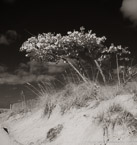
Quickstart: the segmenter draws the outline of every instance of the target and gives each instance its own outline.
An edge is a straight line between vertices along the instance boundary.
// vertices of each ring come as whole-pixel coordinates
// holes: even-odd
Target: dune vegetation
[[[0,114],[1,129],[3,127],[8,129],[9,133],[8,135],[12,145],[109,145],[113,144],[128,145],[135,145],[137,142],[136,135],[137,137],[137,97],[136,66],[133,62],[130,51],[127,47],[123,48],[122,46],[116,46],[112,43],[109,47],[105,45],[106,37],[97,37],[96,34],[92,34],[92,31],[85,32],[85,30],[82,26],[79,31],[68,32],[64,37],[60,34],[44,33],[30,38],[25,42],[23,44],[20,50],[26,52],[26,54],[31,60],[49,63],[58,63],[62,60],[70,66],[71,71],[65,77],[65,79],[58,80],[58,84],[54,85],[51,83],[37,82],[38,86],[33,86],[30,81],[26,83],[30,87],[31,91],[37,95],[37,99],[27,100],[24,99],[21,103],[16,103],[12,105],[8,111]],[[60,84],[61,88],[57,89],[56,85]]]

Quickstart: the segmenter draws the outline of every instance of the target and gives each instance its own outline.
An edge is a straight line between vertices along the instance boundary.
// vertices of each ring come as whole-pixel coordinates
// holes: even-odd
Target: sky
[[[35,62],[31,62],[28,58],[26,58],[24,53],[18,52],[23,42],[34,35],[50,32],[54,33],[60,33],[63,35],[67,34],[68,31],[79,30],[80,26],[84,26],[87,31],[92,30],[98,37],[107,36],[106,45],[110,45],[112,42],[116,45],[121,45],[124,47],[129,47],[132,53],[137,55],[137,0],[92,0],[91,2],[81,1],[65,1],[63,2],[59,1],[55,3],[54,1],[46,1],[46,2],[38,0],[1,0],[0,5],[0,86],[5,85],[19,85],[24,84],[27,82],[46,80],[50,80],[54,79],[56,74],[59,74],[65,70],[66,66],[62,61],[59,65],[49,64],[40,64]]]

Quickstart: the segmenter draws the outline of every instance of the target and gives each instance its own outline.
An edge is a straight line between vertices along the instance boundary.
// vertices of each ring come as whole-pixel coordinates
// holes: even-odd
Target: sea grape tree
[[[57,34],[47,33],[40,34],[36,37],[32,37],[27,40],[27,41],[23,43],[22,47],[19,49],[22,51],[26,51],[28,56],[32,59],[46,61],[56,62],[61,59],[64,58],[68,58],[81,59],[85,57],[89,57],[92,59],[97,59],[99,58],[101,53],[104,49],[104,46],[101,44],[107,39],[104,37],[100,37],[102,38],[96,37],[96,34],[92,34],[91,32],[93,31],[90,31],[87,33],[84,32],[84,28],[81,28],[79,33],[78,31],[68,32],[66,36],[62,36],[61,34]]]
[[[100,64],[107,59],[110,59],[115,53],[120,59],[127,58],[124,56],[123,58],[123,54],[127,54],[130,52],[126,49],[120,46],[116,47],[113,45],[109,46],[111,47],[106,47],[104,44],[106,37],[97,37],[95,33],[92,33],[92,31],[85,32],[85,28],[81,26],[80,31],[78,31],[68,32],[67,35],[63,36],[60,34],[48,33],[38,34],[38,36],[34,36],[30,38],[21,45],[20,51],[26,51],[26,56],[38,61],[53,62],[58,63],[61,59],[65,62],[70,64],[85,81],[85,79],[84,78],[68,59],[68,58],[75,59],[80,63],[82,59],[83,60],[88,63],[95,63],[102,74],[101,69],[99,64]]]

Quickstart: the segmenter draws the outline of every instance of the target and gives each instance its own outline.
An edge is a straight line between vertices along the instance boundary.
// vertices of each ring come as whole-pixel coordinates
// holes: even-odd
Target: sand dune
[[[13,145],[13,143],[8,133],[1,127],[0,128],[0,145]]]
[[[126,109],[131,111],[135,115],[137,109],[130,109],[135,105],[131,98],[133,97],[129,95],[122,95],[124,96],[119,96],[107,101],[103,101],[97,105],[95,101],[91,102],[89,106],[78,109],[74,108],[71,109],[63,115],[60,112],[60,108],[56,107],[53,112],[49,119],[47,116],[43,116],[43,110],[42,108],[30,114],[25,117],[16,117],[12,118],[2,123],[8,127],[10,132],[10,136],[2,129],[0,129],[0,145],[46,145],[92,145],[104,145],[105,143],[108,145],[136,145],[137,141],[136,137],[129,133],[127,129],[123,128],[123,126],[116,126],[114,131],[111,130],[112,127],[108,128],[109,133],[104,135],[103,125],[96,125],[95,120],[96,115],[106,110],[109,106],[115,102],[120,103]],[[57,132],[57,128],[61,125],[61,129]],[[48,134],[49,132],[50,130],[50,134]]]

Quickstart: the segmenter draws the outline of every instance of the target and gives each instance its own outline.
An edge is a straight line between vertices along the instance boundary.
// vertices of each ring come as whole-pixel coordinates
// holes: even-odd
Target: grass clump
[[[98,114],[97,115],[94,119],[94,122],[98,124],[96,125],[101,125],[103,129],[103,130],[105,133],[107,129],[107,133],[109,128],[110,128],[114,131],[116,126],[120,126],[124,128],[125,129],[129,132],[129,134],[137,135],[137,120],[133,114],[129,111],[125,109],[119,104],[113,103],[113,104],[109,106],[107,110],[102,112]]]
[[[65,85],[65,87],[59,90],[53,89],[55,90],[53,91],[50,90],[51,87],[52,89],[55,87],[50,86],[50,88],[45,90],[43,89],[47,87],[45,86],[40,89],[39,96],[39,102],[40,106],[44,108],[43,115],[46,116],[47,114],[48,118],[49,118],[54,109],[58,106],[60,107],[61,113],[62,115],[72,108],[76,108],[79,109],[83,107],[87,107],[93,101],[95,101],[99,103],[102,101],[108,100],[113,98],[119,94],[123,94],[122,89],[124,88],[117,87],[115,84],[114,86],[106,85],[105,86],[91,81],[86,82],[82,82],[80,81],[79,83],[67,82],[69,83]]]

